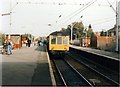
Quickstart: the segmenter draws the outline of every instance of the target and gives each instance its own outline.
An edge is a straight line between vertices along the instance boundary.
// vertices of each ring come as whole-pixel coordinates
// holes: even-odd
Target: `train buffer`
[[[2,85],[9,86],[16,86],[21,85],[32,86],[30,85],[36,86],[40,85],[41,86],[49,86],[53,85],[50,71],[49,62],[48,53],[47,55],[46,48],[43,46],[35,46],[31,47],[25,47],[17,50],[13,50],[13,54],[11,55],[2,55]]]

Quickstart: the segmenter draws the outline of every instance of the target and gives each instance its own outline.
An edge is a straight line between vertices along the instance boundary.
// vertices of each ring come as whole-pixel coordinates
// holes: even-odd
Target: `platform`
[[[81,50],[86,51],[90,53],[97,54],[95,55],[100,55],[105,57],[117,60],[120,60],[120,54],[114,52],[110,52],[102,50],[95,49],[84,47],[77,46],[73,45],[70,45],[70,47]]]
[[[21,86],[19,85],[29,86],[33,85],[36,86],[51,86],[52,84],[51,76],[50,72],[49,63],[48,54],[47,56],[46,48],[43,46],[34,46],[30,47],[26,47],[19,49],[11,51],[14,53],[11,55],[3,55],[2,58],[2,85],[7,85],[5,86],[11,85],[9,86],[13,85],[12,86],[16,85]]]

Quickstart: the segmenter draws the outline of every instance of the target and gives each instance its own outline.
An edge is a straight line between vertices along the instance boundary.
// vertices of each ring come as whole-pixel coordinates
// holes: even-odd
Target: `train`
[[[57,31],[52,33],[48,36],[48,49],[52,54],[57,55],[64,54],[68,52],[69,50],[69,45],[70,47],[69,39],[70,41],[69,35],[67,35],[61,32],[61,31]]]

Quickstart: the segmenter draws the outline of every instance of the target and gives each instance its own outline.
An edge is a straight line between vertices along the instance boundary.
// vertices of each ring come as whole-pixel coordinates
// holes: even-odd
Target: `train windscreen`
[[[68,44],[68,38],[67,37],[63,37],[63,44]]]
[[[52,36],[54,37],[51,37],[51,44],[56,44],[56,36]]]
[[[62,44],[62,37],[57,37],[57,44]]]

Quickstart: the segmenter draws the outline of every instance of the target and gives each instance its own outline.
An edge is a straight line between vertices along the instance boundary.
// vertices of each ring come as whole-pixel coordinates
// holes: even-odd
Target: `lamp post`
[[[9,19],[10,23],[9,24],[10,26],[8,38],[9,40],[10,38],[11,26],[11,13],[12,13],[11,10],[12,10],[11,7],[11,0],[10,1],[10,7],[9,11],[11,12],[7,13],[2,14],[2,16],[5,16],[10,15],[10,21]]]
[[[75,24],[71,24],[71,45],[73,42],[72,40],[73,36],[73,27],[74,27],[76,23]]]
[[[11,15],[12,11],[11,7],[12,5],[11,4],[11,0],[10,1],[10,26],[8,39],[10,39],[11,29]]]
[[[11,16],[12,12],[12,11],[18,3],[18,1],[14,7],[13,9],[12,6],[12,0],[10,0],[10,8],[8,13],[1,14],[3,15],[1,16],[5,16],[9,15],[10,16],[10,20],[8,21],[10,21],[9,26],[9,32],[8,39],[10,39],[11,29],[11,24],[12,26],[11,19],[12,14]]]
[[[72,45],[72,40],[73,36],[72,38],[73,29],[73,25],[71,25],[71,43]]]
[[[9,13],[5,13],[1,15],[4,16],[10,15],[10,25],[9,23],[10,27],[9,32],[8,39],[10,39],[10,35],[11,25],[11,12]]]
[[[73,27],[76,23],[75,24],[71,24],[71,42],[72,44],[72,40],[73,36],[72,38],[73,31]],[[80,18],[81,19],[83,16],[80,17]]]
[[[86,34],[85,37],[85,42],[84,40],[85,43],[86,48],[87,46],[87,27],[84,27],[84,33]]]
[[[118,52],[118,0],[116,0],[116,47],[115,51]]]
[[[86,48],[87,46],[87,27],[86,29]]]
[[[108,30],[106,30],[106,46],[108,46]]]

